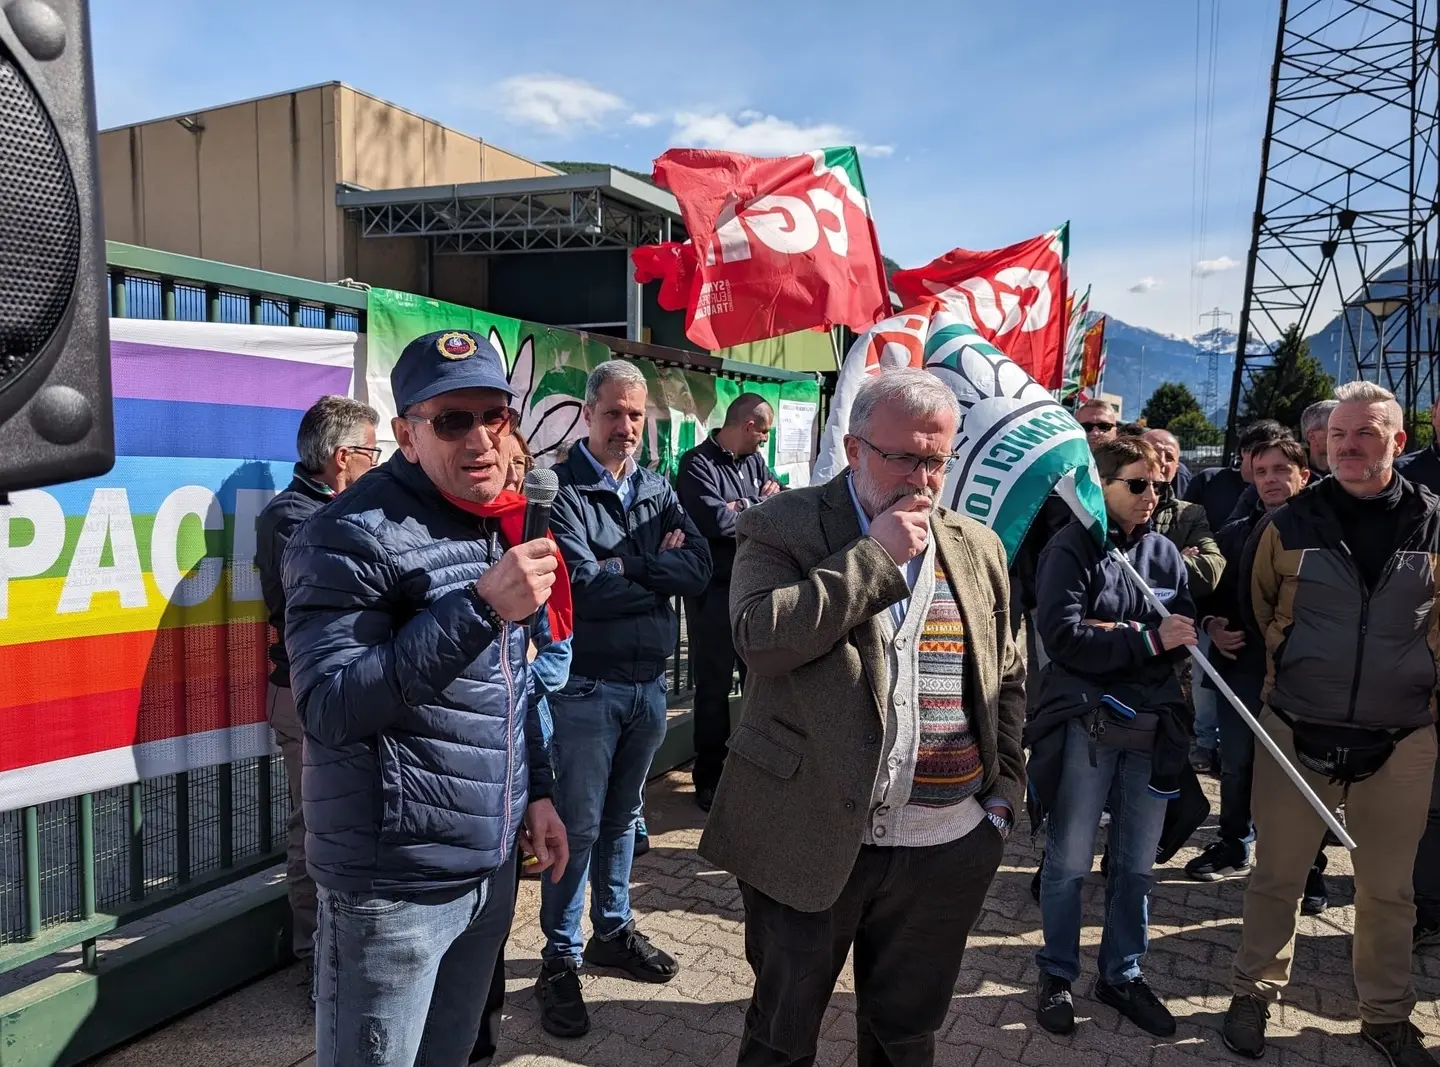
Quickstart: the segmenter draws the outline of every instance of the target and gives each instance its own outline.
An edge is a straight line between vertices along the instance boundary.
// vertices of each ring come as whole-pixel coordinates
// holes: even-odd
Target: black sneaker
[[[1036,1017],[1042,1028],[1053,1034],[1064,1035],[1072,1033],[1075,1028],[1075,1016],[1070,982],[1063,978],[1043,972],[1038,983]]]
[[[1421,1032],[1409,1020],[1399,1023],[1380,1025],[1362,1022],[1361,1035],[1365,1042],[1385,1056],[1391,1067],[1437,1067],[1437,1060],[1425,1049]]]
[[[707,813],[711,810],[715,797],[716,791],[714,787],[710,786],[702,786],[695,789],[695,801],[698,807],[703,811]]]
[[[1171,1037],[1176,1031],[1176,1024],[1173,1016],[1150,988],[1143,977],[1136,977],[1128,982],[1116,985],[1097,980],[1094,990],[1095,999],[1113,1008],[1148,1033],[1160,1037]]]
[[[1185,865],[1184,871],[1187,876],[1197,881],[1212,882],[1250,873],[1251,867],[1248,856],[1248,851],[1243,843],[1222,839],[1211,844],[1198,856]]]
[[[1241,994],[1233,997],[1224,1019],[1222,1034],[1225,1045],[1236,1054],[1253,1059],[1262,1059],[1266,1047],[1265,1032],[1270,1013],[1268,1003],[1262,998],[1252,994]]]
[[[1189,756],[1189,762],[1197,774],[1211,775],[1217,773],[1219,764],[1218,753],[1216,749],[1205,746],[1192,746]]]
[[[1440,943],[1440,921],[1434,918],[1421,915],[1417,919],[1413,932],[1412,944],[1415,949]]]
[[[593,937],[588,941],[583,954],[584,961],[595,967],[621,971],[634,980],[649,983],[665,983],[674,978],[679,970],[678,962],[673,957],[656,947],[638,931],[632,921],[610,940]]]
[[[1308,874],[1301,902],[1301,914],[1309,916],[1316,916],[1326,911],[1329,906],[1328,890],[1321,869],[1313,865]]]
[[[583,996],[580,980],[573,963],[569,959],[545,961],[534,989],[540,1009],[542,1027],[548,1033],[559,1038],[579,1038],[590,1030],[590,1020]]]

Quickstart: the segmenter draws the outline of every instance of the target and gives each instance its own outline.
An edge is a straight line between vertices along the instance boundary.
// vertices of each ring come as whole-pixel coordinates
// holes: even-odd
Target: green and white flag
[[[951,509],[990,526],[1001,538],[1011,560],[1048,494],[1058,492],[1103,545],[1106,528],[1104,498],[1084,431],[1053,395],[971,327],[947,311],[933,314],[925,346],[924,367],[947,383],[961,404],[962,421],[955,447],[959,459],[946,484],[942,502]]]
[[[991,527],[1001,537],[1011,560],[1048,494],[1058,492],[1103,545],[1106,527],[1104,498],[1083,429],[1054,396],[962,319],[932,299],[881,322],[856,341],[842,367],[811,480],[827,480],[845,469],[844,441],[854,397],[869,378],[900,367],[922,367],[945,381],[960,402],[962,420],[954,446],[959,458],[945,486],[940,503]]]

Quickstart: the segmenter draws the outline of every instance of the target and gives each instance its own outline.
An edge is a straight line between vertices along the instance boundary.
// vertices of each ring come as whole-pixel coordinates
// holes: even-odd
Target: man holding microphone
[[[296,705],[305,733],[303,785],[309,870],[319,888],[319,930],[316,949],[316,1063],[325,1067],[463,1066],[472,1050],[500,946],[512,922],[517,834],[557,878],[569,859],[565,831],[551,803],[552,778],[527,665],[528,627],[535,613],[569,586],[551,540],[522,541],[520,518],[500,495],[507,475],[499,444],[516,426],[502,360],[485,339],[466,330],[425,335],[409,343],[391,373],[398,454],[299,528],[285,554],[286,640]]]

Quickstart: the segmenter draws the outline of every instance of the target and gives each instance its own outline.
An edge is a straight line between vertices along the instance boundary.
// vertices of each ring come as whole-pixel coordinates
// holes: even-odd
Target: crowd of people
[[[951,389],[925,371],[893,370],[866,383],[851,408],[846,472],[827,484],[788,491],[762,457],[776,415],[760,395],[742,394],[669,480],[636,462],[648,406],[645,376],[618,359],[590,372],[583,406],[588,435],[544,461],[559,479],[547,536],[526,539],[525,476],[533,466],[501,358],[483,337],[460,329],[416,338],[393,369],[395,454],[380,465],[375,410],[353,399],[324,397],[302,419],[294,479],[260,516],[258,564],[274,634],[268,710],[296,801],[287,857],[296,955],[311,963],[318,1065],[486,1064],[496,1055],[503,1004],[505,947],[523,874],[540,877],[542,962],[534,990],[545,1031],[574,1039],[591,1027],[580,974],[591,968],[654,984],[676,977],[680,963],[639,928],[629,898],[633,858],[645,848],[644,782],[667,729],[666,667],[685,607],[694,665],[695,801],[707,815],[699,853],[739,880],[754,987],[743,1025],[738,1067],[812,1065],[834,984],[853,949],[858,1061],[863,1067],[932,1065],[970,934],[1022,809],[1046,848],[1034,885],[1044,943],[1036,955],[1036,1023],[1057,1035],[1074,1030],[1085,880],[1104,826],[1105,909],[1093,997],[1157,1038],[1175,1033],[1175,1019],[1144,978],[1153,870],[1187,843],[1209,812],[1198,775],[1219,776],[1219,834],[1184,869],[1197,883],[1249,877],[1222,1038],[1240,1056],[1263,1056],[1267,1018],[1290,978],[1298,913],[1324,910],[1326,824],[1188,653],[1199,648],[1356,841],[1354,973],[1364,1040],[1394,1066],[1434,1067],[1413,1022],[1412,950],[1440,940],[1440,803],[1434,706],[1440,635],[1440,452],[1410,452],[1394,396],[1360,381],[1305,412],[1298,434],[1267,420],[1243,430],[1239,466],[1190,473],[1170,432],[1121,424],[1109,404],[1088,403],[1075,412],[1093,452],[1108,517],[1106,548],[1052,496],[1013,561],[990,529],[937,506],[961,414]],[[745,690],[742,720],[730,728],[736,672]]]

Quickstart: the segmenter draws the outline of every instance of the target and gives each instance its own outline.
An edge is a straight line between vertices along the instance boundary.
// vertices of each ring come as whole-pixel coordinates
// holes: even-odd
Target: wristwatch
[[[623,561],[618,557],[611,557],[601,562],[600,567],[602,571],[617,575],[623,575]]]
[[[995,811],[987,810],[985,816],[1001,835],[1002,839],[1008,839],[1012,824],[1011,820]]]

